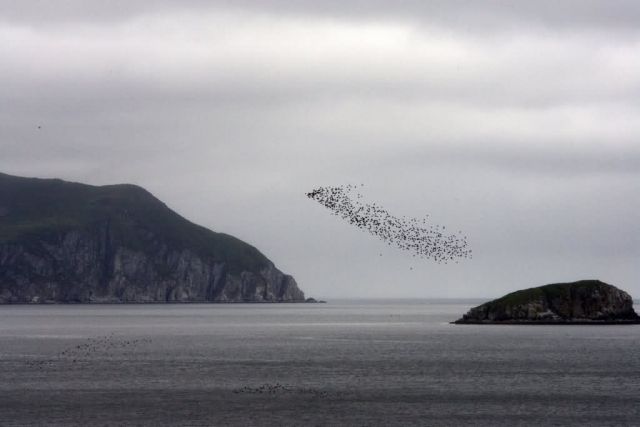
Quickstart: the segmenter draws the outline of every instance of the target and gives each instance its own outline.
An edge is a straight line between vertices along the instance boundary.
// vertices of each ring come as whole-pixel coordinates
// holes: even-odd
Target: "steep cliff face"
[[[552,284],[540,287],[518,291],[481,305],[472,309],[455,323],[634,323],[640,320],[633,308],[633,300],[629,294],[613,286],[597,280],[586,280],[570,283]]]
[[[304,295],[292,277],[281,272],[255,248],[229,235],[214,232],[191,223],[171,210],[145,190],[137,186],[125,185],[97,187],[55,180],[21,178],[0,174],[0,303],[87,302],[281,302],[304,301]]]

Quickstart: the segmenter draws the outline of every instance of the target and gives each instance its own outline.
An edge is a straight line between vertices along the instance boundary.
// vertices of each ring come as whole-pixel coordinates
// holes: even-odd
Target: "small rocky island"
[[[633,309],[633,301],[630,295],[612,285],[596,280],[585,280],[576,282],[552,284],[513,292],[502,297],[473,308],[460,319],[452,323],[461,324],[629,324],[640,323],[640,318]]]
[[[298,287],[293,277],[282,272],[256,248],[230,235],[216,232],[192,223],[175,212],[143,188],[130,184],[94,186],[53,179],[26,178],[0,174],[0,303],[154,303],[177,302],[305,302],[305,295]]]

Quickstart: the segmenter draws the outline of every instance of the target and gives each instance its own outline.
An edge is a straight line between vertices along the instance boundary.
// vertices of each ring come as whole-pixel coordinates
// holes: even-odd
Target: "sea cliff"
[[[53,179],[24,178],[0,174],[0,303],[48,303],[203,302],[304,302],[305,297],[292,276],[283,273],[256,248],[230,235],[214,232],[190,222],[173,211],[143,188],[131,185],[93,186]]]

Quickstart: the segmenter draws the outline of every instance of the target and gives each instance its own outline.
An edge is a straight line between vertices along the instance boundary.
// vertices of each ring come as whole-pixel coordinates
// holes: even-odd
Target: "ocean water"
[[[561,426],[640,426],[640,326],[492,326],[448,324],[480,301],[441,301],[331,301],[326,304],[134,305],[0,306],[0,425],[217,425],[258,426],[262,425],[449,426],[479,425],[484,426],[552,425]]]

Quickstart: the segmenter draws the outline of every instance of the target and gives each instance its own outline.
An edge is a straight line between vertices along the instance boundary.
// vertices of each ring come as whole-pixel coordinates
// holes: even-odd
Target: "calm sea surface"
[[[23,425],[336,425],[515,426],[519,425],[600,426],[640,425],[640,326],[498,326],[452,325],[448,323],[482,301],[331,301],[327,304],[312,304],[0,306],[0,426]]]

